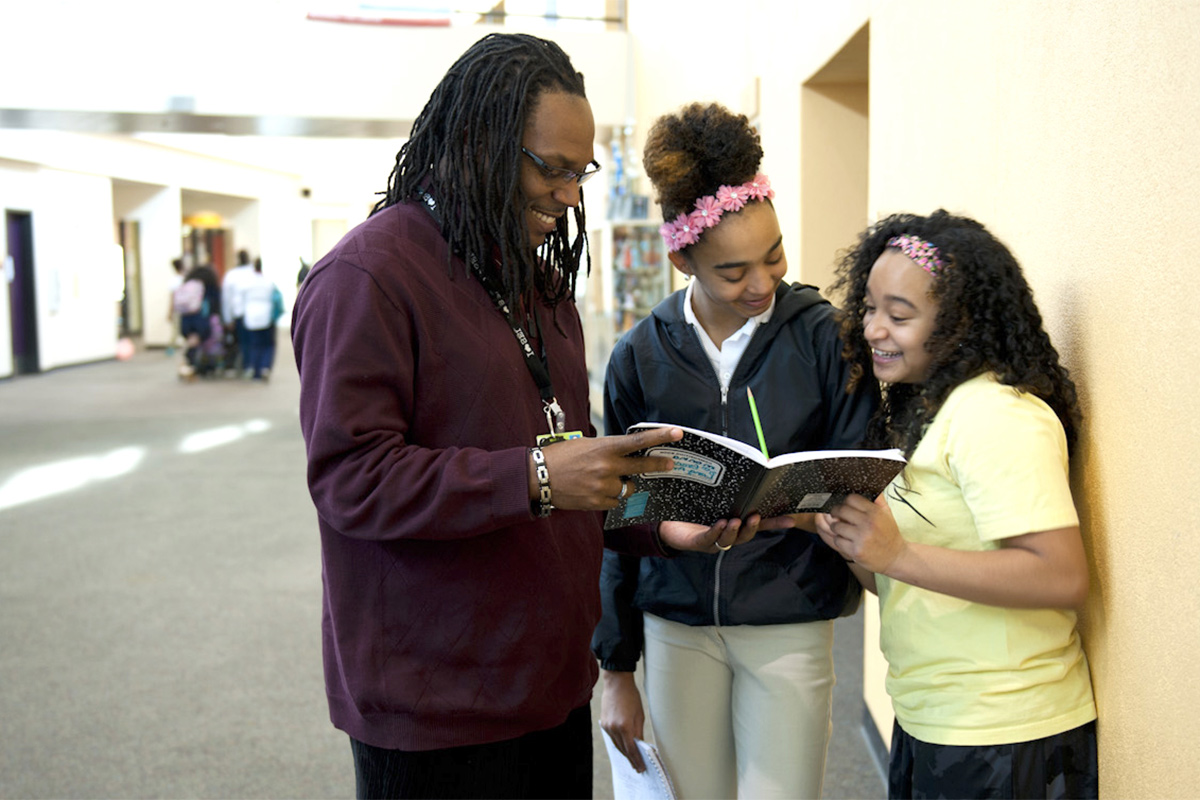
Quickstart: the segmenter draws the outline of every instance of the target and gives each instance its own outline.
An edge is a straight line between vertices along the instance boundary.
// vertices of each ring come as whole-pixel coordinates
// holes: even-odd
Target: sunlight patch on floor
[[[106,454],[73,458],[32,467],[16,473],[0,487],[0,510],[75,490],[97,481],[112,479],[134,471],[147,453],[144,447],[130,446],[117,449]]]
[[[147,453],[147,448],[139,446],[127,446],[101,454],[71,458],[30,467],[16,472],[0,486],[0,511],[20,505],[77,490],[98,481],[113,479],[132,472],[140,466]],[[178,447],[178,453],[189,454],[200,452],[238,441],[249,435],[262,433],[272,428],[271,422],[264,419],[252,419],[240,424],[223,426],[190,434],[183,438]]]
[[[243,438],[248,434],[261,433],[272,427],[269,421],[261,419],[254,419],[238,425],[223,426],[190,434],[183,439],[179,446],[179,452],[187,454],[199,452],[235,442]]]

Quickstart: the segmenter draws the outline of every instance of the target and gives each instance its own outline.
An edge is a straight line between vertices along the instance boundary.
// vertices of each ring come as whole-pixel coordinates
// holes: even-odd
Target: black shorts
[[[1041,739],[1010,744],[979,746],[957,746],[930,744],[916,740],[895,723],[893,730],[888,785],[889,799],[911,798],[1098,798],[1098,771],[1096,725],[1093,721],[1078,728]]]

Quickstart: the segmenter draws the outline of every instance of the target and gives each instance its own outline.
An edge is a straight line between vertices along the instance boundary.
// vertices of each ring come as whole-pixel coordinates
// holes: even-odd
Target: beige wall
[[[772,21],[752,33],[732,29],[726,50],[745,53],[745,76],[723,75],[720,100],[737,104],[735,87],[758,77],[764,136],[776,188],[806,200],[785,223],[801,243],[789,242],[793,274],[821,257],[816,239],[823,211],[803,182],[829,166],[812,164],[817,149],[797,144],[822,133],[802,130],[816,117],[801,112],[815,88],[811,82],[865,24],[869,25],[868,187],[861,222],[899,210],[926,213],[939,206],[977,217],[1008,243],[1024,266],[1050,331],[1080,389],[1086,424],[1081,447],[1071,466],[1094,580],[1091,598],[1081,619],[1100,711],[1101,785],[1105,797],[1195,797],[1200,745],[1200,681],[1194,661],[1200,656],[1200,540],[1189,502],[1200,485],[1200,429],[1195,392],[1200,351],[1200,288],[1193,276],[1200,239],[1194,219],[1200,199],[1200,3],[1190,0],[1051,2],[1040,0],[850,0],[844,3],[748,3]],[[639,124],[665,109],[644,102],[647,96],[682,103],[705,84],[680,78],[667,93],[660,74],[639,73]],[[636,47],[670,52],[691,33],[677,24],[669,38],[635,25]],[[867,696],[880,697],[881,666],[876,655],[867,665]],[[711,27],[712,18],[700,13],[691,24]]]

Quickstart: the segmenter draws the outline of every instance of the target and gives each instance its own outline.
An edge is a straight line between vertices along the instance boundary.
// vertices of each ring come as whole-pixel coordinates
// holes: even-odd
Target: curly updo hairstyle
[[[644,169],[653,186],[665,221],[673,221],[679,214],[692,212],[696,198],[714,194],[721,185],[741,185],[756,176],[763,154],[759,136],[745,115],[735,114],[720,104],[693,103],[675,113],[659,117],[648,133],[643,158]]]
[[[867,446],[898,447],[911,456],[929,423],[955,386],[984,372],[995,372],[1001,382],[1037,396],[1051,407],[1064,426],[1069,449],[1074,449],[1081,422],[1075,386],[1044,329],[1042,318],[1021,269],[1013,254],[979,222],[940,209],[927,217],[900,213],[882,220],[862,233],[859,242],[842,257],[833,291],[843,293],[844,305],[840,315],[845,358],[852,364],[848,389],[872,372],[871,350],[864,338],[865,291],[870,271],[892,237],[909,233],[936,245],[944,264],[932,282],[931,297],[939,304],[935,326],[925,346],[931,357],[930,376],[923,384],[893,384],[887,387],[883,402],[868,427]]]

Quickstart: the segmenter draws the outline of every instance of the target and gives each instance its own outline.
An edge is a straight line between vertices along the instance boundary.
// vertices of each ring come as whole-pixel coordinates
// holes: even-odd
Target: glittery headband
[[[715,226],[725,211],[737,212],[741,210],[749,200],[761,200],[775,197],[774,190],[770,187],[769,178],[760,172],[751,180],[739,186],[720,186],[715,195],[709,195],[697,198],[693,212],[680,214],[674,221],[663,224],[659,230],[669,251],[677,252],[696,242],[705,229]]]
[[[906,234],[891,238],[887,242],[887,247],[896,247],[908,258],[921,267],[935,278],[944,265],[937,247],[931,243],[911,234]]]

